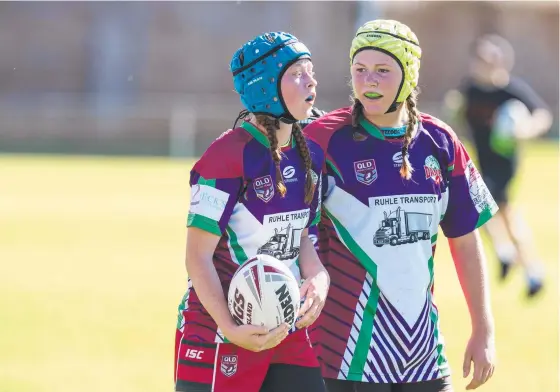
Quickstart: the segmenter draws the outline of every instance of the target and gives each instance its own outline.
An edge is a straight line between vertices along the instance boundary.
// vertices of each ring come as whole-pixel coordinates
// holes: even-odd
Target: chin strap
[[[238,115],[235,121],[232,129],[235,129],[238,121],[243,118],[247,117],[249,115],[249,111],[245,109],[244,108]]]

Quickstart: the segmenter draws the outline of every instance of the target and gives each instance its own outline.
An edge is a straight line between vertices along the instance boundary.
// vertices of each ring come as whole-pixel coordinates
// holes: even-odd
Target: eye
[[[365,72],[366,69],[363,67],[358,67],[357,69],[356,67],[356,71],[357,73],[361,73]]]
[[[389,69],[385,68],[381,68],[377,71],[380,73],[389,73],[390,71]]]
[[[303,73],[301,72],[303,71],[298,70],[294,72],[293,75],[297,77],[301,77]]]

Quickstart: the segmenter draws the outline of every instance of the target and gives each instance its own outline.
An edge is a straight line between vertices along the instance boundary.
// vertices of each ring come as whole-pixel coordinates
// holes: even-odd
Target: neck
[[[276,135],[278,140],[278,144],[279,146],[283,146],[287,144],[290,140],[292,133],[292,124],[288,124],[281,122],[280,123],[280,128],[276,131]]]
[[[394,128],[402,126],[407,124],[408,118],[408,114],[405,108],[406,103],[402,103],[396,111],[379,115],[374,115],[368,114],[365,108],[363,112],[365,118],[373,124],[379,128]]]
[[[280,121],[279,124],[280,128],[276,130],[276,135],[278,142],[278,146],[282,146],[287,144],[291,138],[292,128],[292,124],[287,124]],[[268,137],[268,133],[265,127],[258,123],[254,117],[251,117],[250,120],[256,127],[258,130]]]
[[[506,86],[509,82],[510,76],[508,72],[504,70],[495,70],[490,74],[483,76],[485,77],[480,77],[476,76],[473,78],[477,86],[487,90],[492,90],[498,88],[502,88]]]
[[[506,86],[509,82],[510,77],[509,76],[508,72],[504,70],[502,70],[495,72],[492,76],[492,81],[494,85],[501,88]]]

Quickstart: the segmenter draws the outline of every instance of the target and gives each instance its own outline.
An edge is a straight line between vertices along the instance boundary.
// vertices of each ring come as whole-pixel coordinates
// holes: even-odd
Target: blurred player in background
[[[189,275],[189,287],[179,308],[175,356],[175,383],[177,392],[323,392],[325,388],[316,355],[309,343],[307,328],[319,315],[328,291],[329,279],[307,234],[307,228],[317,223],[320,209],[321,169],[324,157],[319,146],[305,138],[297,122],[311,116],[316,94],[316,83],[309,49],[292,35],[280,32],[261,35],[243,45],[234,55],[230,65],[235,88],[245,108],[238,117],[242,122],[216,139],[196,163],[190,173],[191,196],[188,223],[186,267]],[[264,327],[251,325],[238,325],[228,310],[226,298],[232,276],[238,268],[253,255],[263,253],[263,249],[279,250],[274,256],[288,265],[297,279],[302,279],[301,294],[305,299],[295,331],[288,336],[288,325],[282,325],[271,331]],[[288,243],[286,238],[301,237]]]
[[[467,389],[475,389],[491,378],[494,370],[494,330],[483,246],[477,229],[490,219],[498,208],[463,145],[451,128],[441,121],[417,110],[418,82],[422,50],[415,34],[405,25],[393,20],[374,20],[360,27],[351,43],[350,64],[354,105],[329,112],[305,128],[305,133],[322,147],[325,155],[323,206],[319,234],[320,257],[331,277],[331,286],[324,309],[317,322],[312,338],[322,365],[328,392],[452,392],[450,368],[439,323],[439,314],[434,298],[434,258],[440,226],[447,239],[471,317],[472,332],[464,354],[463,377],[467,377],[475,366]]]
[[[543,100],[524,82],[510,74],[514,61],[514,50],[507,40],[497,35],[488,35],[480,38],[475,43],[470,66],[470,74],[459,89],[450,91],[445,98],[446,109],[449,117],[459,121],[464,120],[471,131],[482,175],[500,209],[496,217],[486,227],[500,263],[500,279],[504,280],[508,275],[514,262],[518,261],[524,268],[527,281],[527,293],[530,298],[538,293],[543,286],[543,267],[533,246],[529,228],[518,213],[509,202],[508,189],[517,172],[519,154],[518,141],[539,136],[549,130],[552,122],[552,116]]]

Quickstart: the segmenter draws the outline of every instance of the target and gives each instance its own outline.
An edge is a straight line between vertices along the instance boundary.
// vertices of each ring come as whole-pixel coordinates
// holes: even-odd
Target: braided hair
[[[400,170],[401,177],[408,180],[410,179],[414,170],[410,163],[408,156],[408,151],[412,138],[416,123],[420,120],[420,115],[416,106],[419,92],[418,89],[414,89],[405,101],[408,118],[407,128],[403,138],[401,151],[402,155],[402,162]],[[352,114],[352,127],[358,127],[360,118],[363,114],[363,104],[356,98],[353,99]]]
[[[280,124],[278,119],[265,115],[256,115],[256,121],[266,129],[267,137],[269,141],[271,154],[275,167],[277,183],[276,188],[281,196],[285,197],[287,190],[280,167],[280,162],[282,158],[276,134]],[[292,127],[292,134],[295,139],[298,151],[304,163],[306,173],[305,194],[305,200],[306,204],[310,204],[313,198],[315,187],[312,174],[312,162],[309,148],[298,123],[294,123]]]

